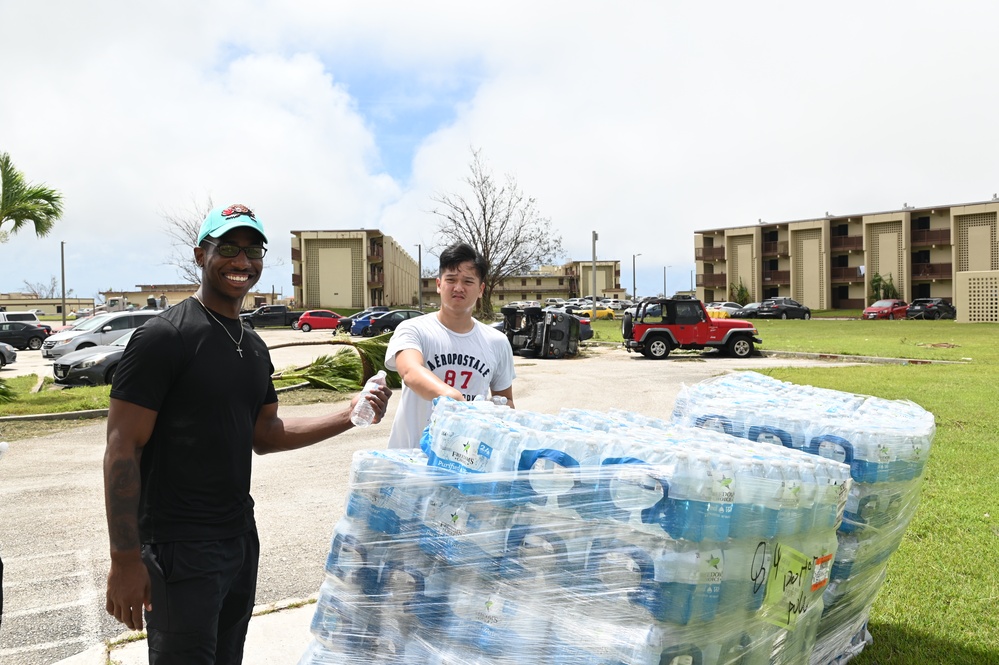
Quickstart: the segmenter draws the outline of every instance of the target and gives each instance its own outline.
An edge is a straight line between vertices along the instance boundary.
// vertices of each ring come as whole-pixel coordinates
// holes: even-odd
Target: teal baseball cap
[[[263,225],[249,208],[241,204],[233,204],[228,206],[212,209],[202,223],[197,240],[198,245],[208,236],[219,238],[227,232],[237,227],[249,227],[259,232],[266,244],[267,238],[263,229]]]

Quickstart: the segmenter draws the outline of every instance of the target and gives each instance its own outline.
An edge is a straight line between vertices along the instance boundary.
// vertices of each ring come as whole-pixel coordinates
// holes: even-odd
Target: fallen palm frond
[[[5,403],[14,401],[16,398],[16,393],[12,388],[8,386],[5,380],[0,379],[0,403]]]
[[[302,380],[315,387],[338,392],[355,392],[361,389],[362,364],[358,355],[346,349],[341,349],[332,355],[322,355],[315,359],[310,365],[288,372],[281,373],[280,378]]]
[[[392,388],[400,388],[402,384],[398,373],[389,371],[385,367],[385,355],[392,331],[375,337],[355,341],[347,335],[336,334],[329,340],[296,342],[273,345],[268,348],[273,349],[295,346],[330,345],[339,345],[351,347],[357,353],[351,353],[344,349],[340,350],[333,356],[321,356],[310,365],[277,375],[286,379],[303,379],[319,387],[342,392],[350,392],[360,390],[364,383],[381,369],[386,369],[387,375],[387,384]],[[341,388],[322,386],[312,381],[330,380],[330,386],[346,384],[342,381],[346,377],[345,370],[341,366],[351,362],[354,369],[354,383],[351,387]],[[346,358],[338,359],[341,355],[351,356],[352,362]]]

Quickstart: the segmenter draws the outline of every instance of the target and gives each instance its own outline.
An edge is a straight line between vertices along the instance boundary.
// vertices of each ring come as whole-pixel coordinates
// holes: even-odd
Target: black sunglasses
[[[241,251],[244,252],[248,259],[254,260],[258,260],[263,258],[268,250],[264,247],[259,245],[254,245],[243,247],[230,242],[215,243],[207,239],[203,241],[216,247],[218,254],[225,258],[235,258]]]

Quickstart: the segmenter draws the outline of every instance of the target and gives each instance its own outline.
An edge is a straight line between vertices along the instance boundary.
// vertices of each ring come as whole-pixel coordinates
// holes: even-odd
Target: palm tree
[[[2,225],[11,220],[14,224],[9,233],[16,233],[24,227],[32,225],[37,236],[41,238],[50,232],[56,220],[60,218],[63,212],[62,195],[55,190],[45,186],[26,183],[23,175],[13,164],[8,153],[0,153],[0,242],[6,237],[7,233],[2,230]]]

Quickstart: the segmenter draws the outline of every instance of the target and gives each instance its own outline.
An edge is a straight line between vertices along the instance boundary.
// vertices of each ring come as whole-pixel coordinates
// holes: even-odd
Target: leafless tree
[[[52,276],[49,283],[32,283],[26,280],[23,281],[24,290],[25,294],[41,299],[48,299],[55,298],[61,291],[59,284],[55,276]]]
[[[562,237],[553,231],[551,220],[538,212],[535,199],[524,194],[512,175],[506,174],[504,184],[498,184],[482,158],[481,149],[473,149],[469,175],[462,181],[472,189],[470,199],[461,194],[449,193],[435,195],[432,199],[437,205],[431,212],[438,216],[437,241],[430,250],[438,256],[444,248],[458,242],[468,243],[486,258],[490,266],[481,307],[483,316],[491,316],[493,312],[491,301],[492,292],[501,280],[516,275],[526,274],[563,256]]]
[[[193,195],[188,208],[177,211],[164,211],[160,213],[165,225],[165,231],[171,241],[171,252],[166,264],[177,269],[179,275],[185,282],[196,284],[201,283],[201,272],[194,260],[193,248],[197,245],[197,238],[202,222],[214,206],[210,195],[200,202]]]

